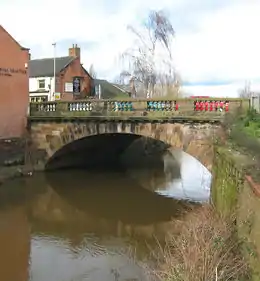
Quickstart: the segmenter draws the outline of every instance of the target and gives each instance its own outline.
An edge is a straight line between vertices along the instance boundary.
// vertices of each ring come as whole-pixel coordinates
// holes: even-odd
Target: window
[[[71,82],[66,82],[65,85],[65,92],[72,93],[73,91],[73,83]]]
[[[33,96],[31,97],[30,98],[30,102],[34,102],[32,103],[37,102],[47,102],[48,100],[47,96]]]
[[[45,89],[45,80],[43,79],[39,80],[38,81],[38,89]]]

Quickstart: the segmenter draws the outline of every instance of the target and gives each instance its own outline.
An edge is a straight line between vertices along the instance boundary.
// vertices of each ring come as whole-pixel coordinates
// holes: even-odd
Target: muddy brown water
[[[124,172],[88,172],[84,170],[71,170],[61,171],[49,174],[38,174],[31,177],[17,180],[8,183],[0,189],[0,280],[21,281],[73,281],[96,280],[100,281],[139,280],[153,280],[145,268],[152,263],[151,255],[146,246],[147,241],[151,241],[154,236],[163,239],[169,227],[170,221],[181,217],[182,213],[190,209],[185,200],[202,201],[208,200],[209,194],[210,175],[201,165],[189,156],[183,154],[178,156],[181,164],[181,179],[176,179],[161,171],[145,169],[131,170]]]

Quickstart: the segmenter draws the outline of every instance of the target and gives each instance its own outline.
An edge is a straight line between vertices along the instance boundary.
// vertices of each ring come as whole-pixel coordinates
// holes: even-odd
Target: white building
[[[51,101],[55,99],[52,93],[53,93],[54,85],[53,81],[54,81],[53,77],[30,77],[29,80],[29,86],[30,98],[30,102],[34,102]]]
[[[55,66],[56,72],[56,93],[54,93],[54,59],[50,58],[31,60],[29,62],[29,87],[30,101],[32,102],[51,101],[59,99],[60,94],[57,90],[57,81],[61,71],[65,69],[76,57],[70,56],[65,57],[57,57],[55,60],[56,68]],[[72,83],[66,83],[65,87],[66,85],[72,89],[64,89],[71,93],[73,91],[72,87]]]

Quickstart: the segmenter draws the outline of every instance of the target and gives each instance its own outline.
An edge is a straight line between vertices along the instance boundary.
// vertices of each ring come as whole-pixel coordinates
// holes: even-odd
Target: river
[[[165,164],[163,170],[153,169],[137,169],[131,168],[124,172],[120,171],[100,172],[88,172],[84,169],[59,171],[54,173],[45,174],[41,173],[28,178],[18,179],[7,183],[0,189],[0,280],[17,281],[80,281],[89,280],[108,281],[153,280],[145,268],[152,263],[152,258],[146,246],[147,241],[152,241],[154,236],[163,240],[168,230],[172,220],[181,218],[182,214],[190,210],[190,204],[186,200],[203,202],[209,199],[209,189],[211,177],[208,171],[193,158],[179,151],[172,151],[180,166],[180,178],[172,174],[171,157],[167,156],[164,160]]]

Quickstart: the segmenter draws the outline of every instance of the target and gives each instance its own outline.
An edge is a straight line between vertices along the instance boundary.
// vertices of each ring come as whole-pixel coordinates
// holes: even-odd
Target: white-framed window
[[[38,82],[38,89],[45,89],[45,79],[39,79]]]
[[[46,96],[31,96],[30,98],[30,102],[47,102],[48,101],[48,97]]]
[[[73,83],[71,82],[66,82],[65,85],[65,90],[64,88],[65,92],[72,93],[73,91]]]

